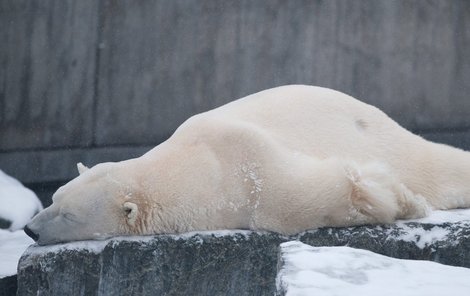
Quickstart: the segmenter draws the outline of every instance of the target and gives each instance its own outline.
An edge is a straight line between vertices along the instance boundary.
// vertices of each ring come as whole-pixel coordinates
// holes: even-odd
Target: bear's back
[[[391,150],[398,151],[394,148],[405,147],[421,139],[401,127],[384,113],[375,107],[361,102],[343,93],[329,89],[320,87],[300,85],[289,85],[262,91],[235,101],[200,115],[208,119],[213,118],[226,121],[240,121],[249,123],[264,130],[282,144],[292,150],[322,158],[331,157],[349,157],[357,159],[358,155],[364,155],[364,159],[383,157]]]

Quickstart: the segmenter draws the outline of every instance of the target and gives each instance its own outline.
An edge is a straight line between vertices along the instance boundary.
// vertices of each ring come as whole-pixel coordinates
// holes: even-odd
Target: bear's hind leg
[[[360,165],[352,161],[334,158],[320,160],[309,157],[303,157],[289,161],[289,170],[279,167],[273,183],[265,182],[272,185],[266,187],[253,214],[251,228],[280,232],[286,234],[294,234],[305,230],[323,227],[340,227],[370,224],[382,224],[391,223],[398,219],[425,217],[428,207],[423,198],[415,195],[397,180],[387,166],[380,163],[369,163]]]
[[[426,216],[429,210],[429,206],[422,196],[413,194],[405,185],[401,184],[398,180],[386,166],[380,163],[369,163],[359,167],[356,165],[345,165],[346,175],[352,185],[351,194],[350,198],[354,209],[365,216],[366,220],[370,223],[391,223],[397,219],[403,219],[420,218]]]

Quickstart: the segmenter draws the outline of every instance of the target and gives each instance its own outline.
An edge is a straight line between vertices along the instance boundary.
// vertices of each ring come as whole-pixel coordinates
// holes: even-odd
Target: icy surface
[[[281,244],[281,248],[283,264],[276,281],[278,291],[283,290],[288,295],[296,296],[307,295],[379,295],[383,296],[410,295],[436,296],[445,295],[470,295],[470,269],[459,267],[453,267],[432,262],[396,259],[373,253],[373,252],[345,247],[312,247],[297,241],[292,241]]]
[[[0,217],[11,222],[10,230],[15,231],[23,228],[36,213],[42,209],[42,206],[39,200],[33,191],[23,186],[20,182],[4,173],[4,172],[0,170]]]
[[[17,273],[17,267],[18,261],[22,254],[26,249],[29,245],[33,243],[33,240],[26,235],[23,231],[16,231],[12,232],[7,230],[0,230],[0,278],[13,275]]]

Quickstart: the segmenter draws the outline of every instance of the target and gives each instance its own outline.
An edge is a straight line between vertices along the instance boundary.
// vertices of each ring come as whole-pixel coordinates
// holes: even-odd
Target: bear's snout
[[[38,241],[39,237],[39,235],[35,233],[27,226],[24,227],[24,232],[35,241]]]

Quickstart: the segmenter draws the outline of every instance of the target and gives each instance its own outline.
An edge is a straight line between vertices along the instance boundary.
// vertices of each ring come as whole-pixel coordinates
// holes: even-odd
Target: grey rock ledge
[[[437,225],[412,222],[380,226],[365,226],[345,228],[324,228],[289,237],[273,233],[242,231],[203,232],[178,235],[163,235],[144,237],[121,237],[103,241],[78,242],[46,247],[31,245],[20,260],[18,268],[18,295],[273,295],[275,291],[275,281],[280,243],[289,240],[297,240],[313,246],[347,246],[365,249],[395,258],[429,260],[456,266],[470,267],[470,220],[456,223],[446,223]]]

